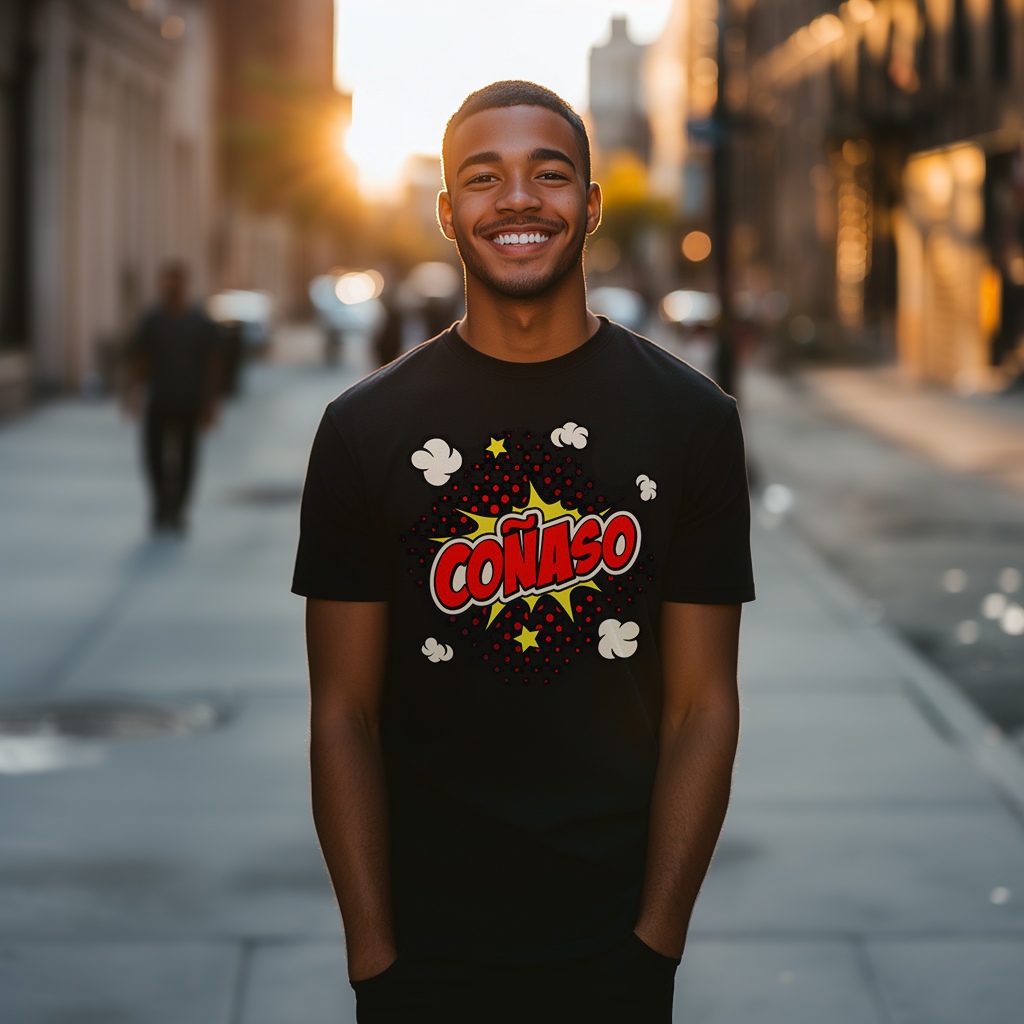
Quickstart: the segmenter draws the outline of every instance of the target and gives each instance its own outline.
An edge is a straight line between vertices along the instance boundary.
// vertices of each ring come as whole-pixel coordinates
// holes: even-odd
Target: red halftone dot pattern
[[[653,577],[653,557],[642,543],[640,555],[627,576],[598,575],[593,581],[600,590],[581,586],[570,591],[572,618],[551,594],[539,597],[531,612],[523,598],[500,610],[490,626],[492,608],[472,607],[459,616],[443,616],[443,625],[436,631],[438,642],[449,644],[464,658],[474,651],[483,664],[493,665],[495,679],[509,685],[549,685],[562,680],[572,662],[596,658],[597,630],[604,618],[630,618],[630,607]],[[606,514],[617,506],[611,493],[585,470],[586,450],[569,455],[551,445],[548,436],[525,431],[492,432],[480,443],[481,450],[494,437],[505,440],[506,453],[464,466],[437,494],[428,515],[421,516],[401,540],[408,558],[408,576],[414,585],[425,588],[433,561],[444,539],[476,532],[478,523],[471,515],[496,518],[526,504],[532,484],[541,500],[588,514]],[[535,644],[524,650],[518,639],[524,628],[536,633]]]

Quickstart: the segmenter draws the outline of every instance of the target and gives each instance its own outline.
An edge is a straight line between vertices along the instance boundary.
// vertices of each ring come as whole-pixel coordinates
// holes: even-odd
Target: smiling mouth
[[[521,231],[519,232],[501,232],[491,236],[490,243],[500,247],[511,247],[517,251],[545,244],[550,238],[552,233],[541,231]]]

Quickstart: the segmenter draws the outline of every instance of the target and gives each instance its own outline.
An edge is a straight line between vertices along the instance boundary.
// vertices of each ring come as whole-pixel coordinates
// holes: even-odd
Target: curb
[[[847,618],[867,645],[875,650],[882,660],[896,666],[906,696],[939,735],[956,748],[987,778],[1020,822],[1024,825],[1024,760],[998,727],[987,720],[947,677],[911,648],[893,628],[883,623],[866,623],[863,614],[865,598],[789,529],[784,527],[774,531],[787,555],[797,566],[810,585]]]

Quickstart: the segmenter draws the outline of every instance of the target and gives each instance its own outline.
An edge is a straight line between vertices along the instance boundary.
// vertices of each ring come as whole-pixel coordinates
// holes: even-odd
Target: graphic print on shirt
[[[433,437],[410,456],[410,462],[437,491],[430,508],[402,539],[411,562],[409,573],[441,616],[438,630],[423,642],[422,653],[432,664],[475,654],[505,683],[552,683],[578,658],[597,655],[608,660],[632,657],[643,639],[629,609],[651,579],[651,555],[644,550],[641,524],[632,512],[615,506],[604,488],[587,474],[581,452],[588,444],[589,430],[569,420],[547,432],[504,431],[482,439],[477,451],[459,452],[446,438]]]

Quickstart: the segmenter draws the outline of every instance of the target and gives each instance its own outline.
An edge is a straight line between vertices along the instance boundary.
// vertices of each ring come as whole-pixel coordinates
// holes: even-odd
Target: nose
[[[539,195],[530,187],[532,183],[527,175],[519,174],[512,174],[506,179],[505,186],[496,198],[496,208],[500,211],[511,213],[520,213],[538,209],[541,205]]]

